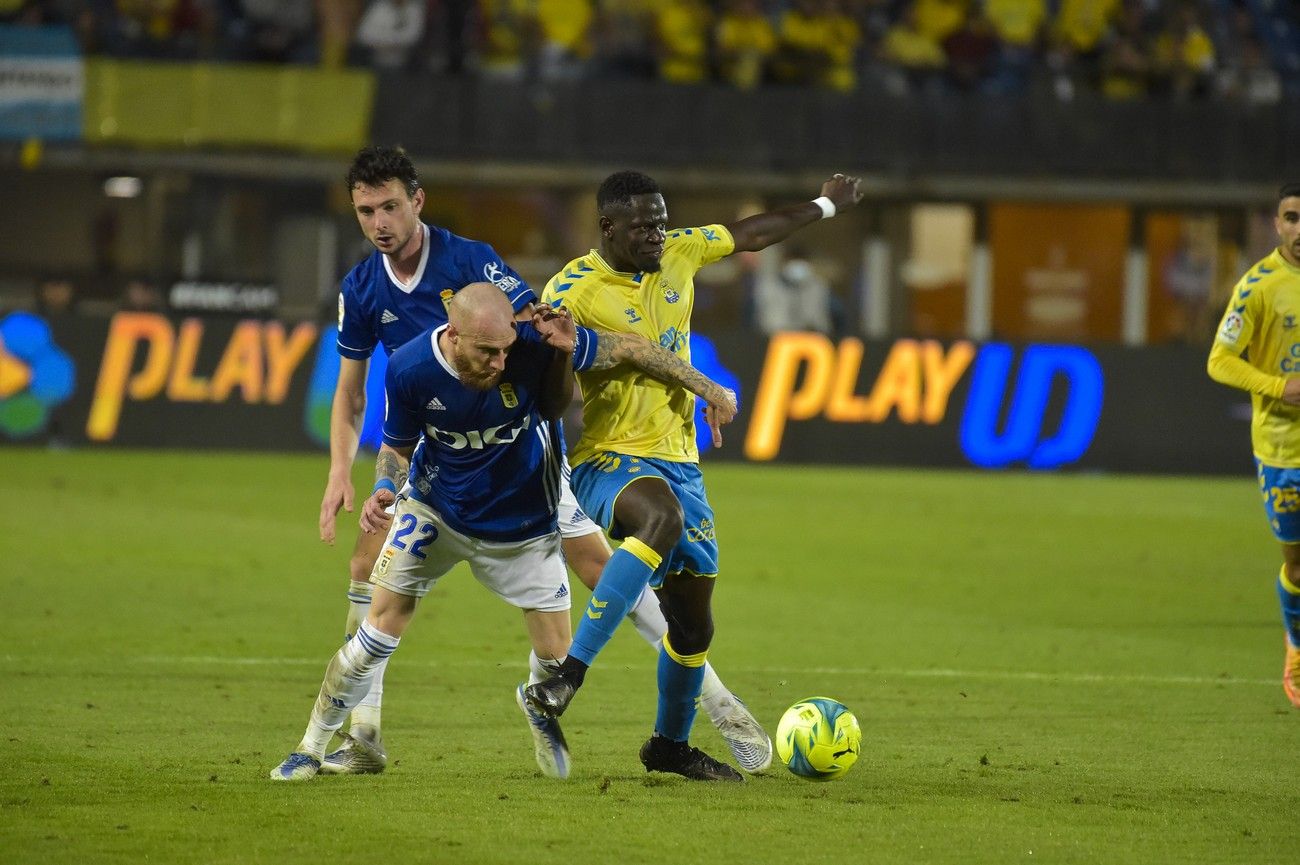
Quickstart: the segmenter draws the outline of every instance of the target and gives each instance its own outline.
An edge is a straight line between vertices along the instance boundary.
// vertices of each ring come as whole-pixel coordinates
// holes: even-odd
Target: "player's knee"
[[[1293,586],[1300,586],[1300,561],[1292,561],[1288,559],[1284,564],[1285,573],[1287,581]]]
[[[349,562],[349,567],[351,579],[358,582],[366,582],[370,578],[376,557],[371,555],[367,552],[354,552]]]
[[[670,619],[668,639],[673,649],[678,655],[693,655],[707,651],[711,643],[714,631],[711,619],[695,622],[684,622]]]
[[[650,516],[645,527],[645,542],[661,555],[665,555],[675,547],[682,535],[684,527],[684,518],[681,506],[675,499],[668,499],[658,505]]]
[[[565,558],[568,565],[588,589],[593,589],[610,557],[610,552],[601,535],[589,535],[565,541],[563,545]]]

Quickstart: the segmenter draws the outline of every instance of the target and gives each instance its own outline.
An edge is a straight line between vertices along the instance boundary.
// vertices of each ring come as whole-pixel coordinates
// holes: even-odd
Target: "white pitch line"
[[[977,679],[1054,682],[1073,684],[1239,685],[1277,687],[1276,679],[1252,679],[1212,676],[1166,676],[1088,673],[1049,673],[1032,671],[931,669],[879,669],[836,667],[767,667],[730,667],[735,671],[771,676],[816,674],[873,677],[884,681],[892,677],[905,678]],[[254,666],[315,666],[324,668],[329,658],[186,656],[139,656],[136,660],[153,664],[176,664]],[[453,664],[435,661],[409,662],[415,665],[430,668],[472,667],[489,668],[513,666],[514,661],[467,660]],[[18,660],[6,656],[5,661]]]

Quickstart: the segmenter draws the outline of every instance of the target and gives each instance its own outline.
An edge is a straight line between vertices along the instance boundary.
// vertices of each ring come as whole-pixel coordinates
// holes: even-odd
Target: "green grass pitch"
[[[1251,479],[1191,479],[705,466],[723,545],[712,662],[769,728],[796,698],[825,694],[849,704],[863,724],[863,755],[847,777],[825,784],[800,780],[778,767],[744,785],[705,785],[644,773],[635,757],[654,720],[654,657],[629,626],[614,639],[564,720],[575,768],[567,783],[540,777],[512,690],[524,674],[527,648],[520,617],[457,570],[424,603],[388,672],[384,725],[392,763],[386,775],[278,785],[265,775],[298,741],[327,660],[342,636],[352,516],[334,549],[315,538],[325,457],[0,449],[0,593],[3,598],[0,863],[258,862],[641,863],[936,862],[1183,863],[1279,862],[1295,857],[1299,718],[1279,688],[1283,638],[1273,585],[1279,560]],[[702,717],[693,741],[721,757],[726,747]],[[357,464],[358,489],[369,490],[370,468]]]

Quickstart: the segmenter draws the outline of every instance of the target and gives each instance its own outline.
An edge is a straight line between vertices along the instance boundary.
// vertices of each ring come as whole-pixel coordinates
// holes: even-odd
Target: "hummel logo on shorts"
[[[381,324],[390,324],[398,321],[399,317],[388,309],[385,308],[381,316]]]

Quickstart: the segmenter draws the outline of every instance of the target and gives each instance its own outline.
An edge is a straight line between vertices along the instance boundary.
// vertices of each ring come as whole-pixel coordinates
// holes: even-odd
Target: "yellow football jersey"
[[[1236,285],[1218,329],[1209,360],[1209,371],[1216,380],[1250,391],[1252,396],[1252,443],[1255,456],[1268,465],[1286,468],[1300,467],[1300,407],[1285,404],[1280,397],[1286,380],[1300,373],[1300,270],[1275,251],[1251,267]]]
[[[635,333],[655,342],[689,363],[690,318],[694,299],[694,276],[701,267],[731,254],[735,242],[724,225],[669,230],[657,273],[629,273],[616,272],[596,250],[572,261],[547,283],[541,300],[570,310],[577,324],[601,331]],[[694,423],[695,395],[678,386],[662,383],[624,364],[609,369],[576,373],[583,400],[584,431],[570,458],[573,465],[581,464],[604,450],[674,462],[698,462]]]

